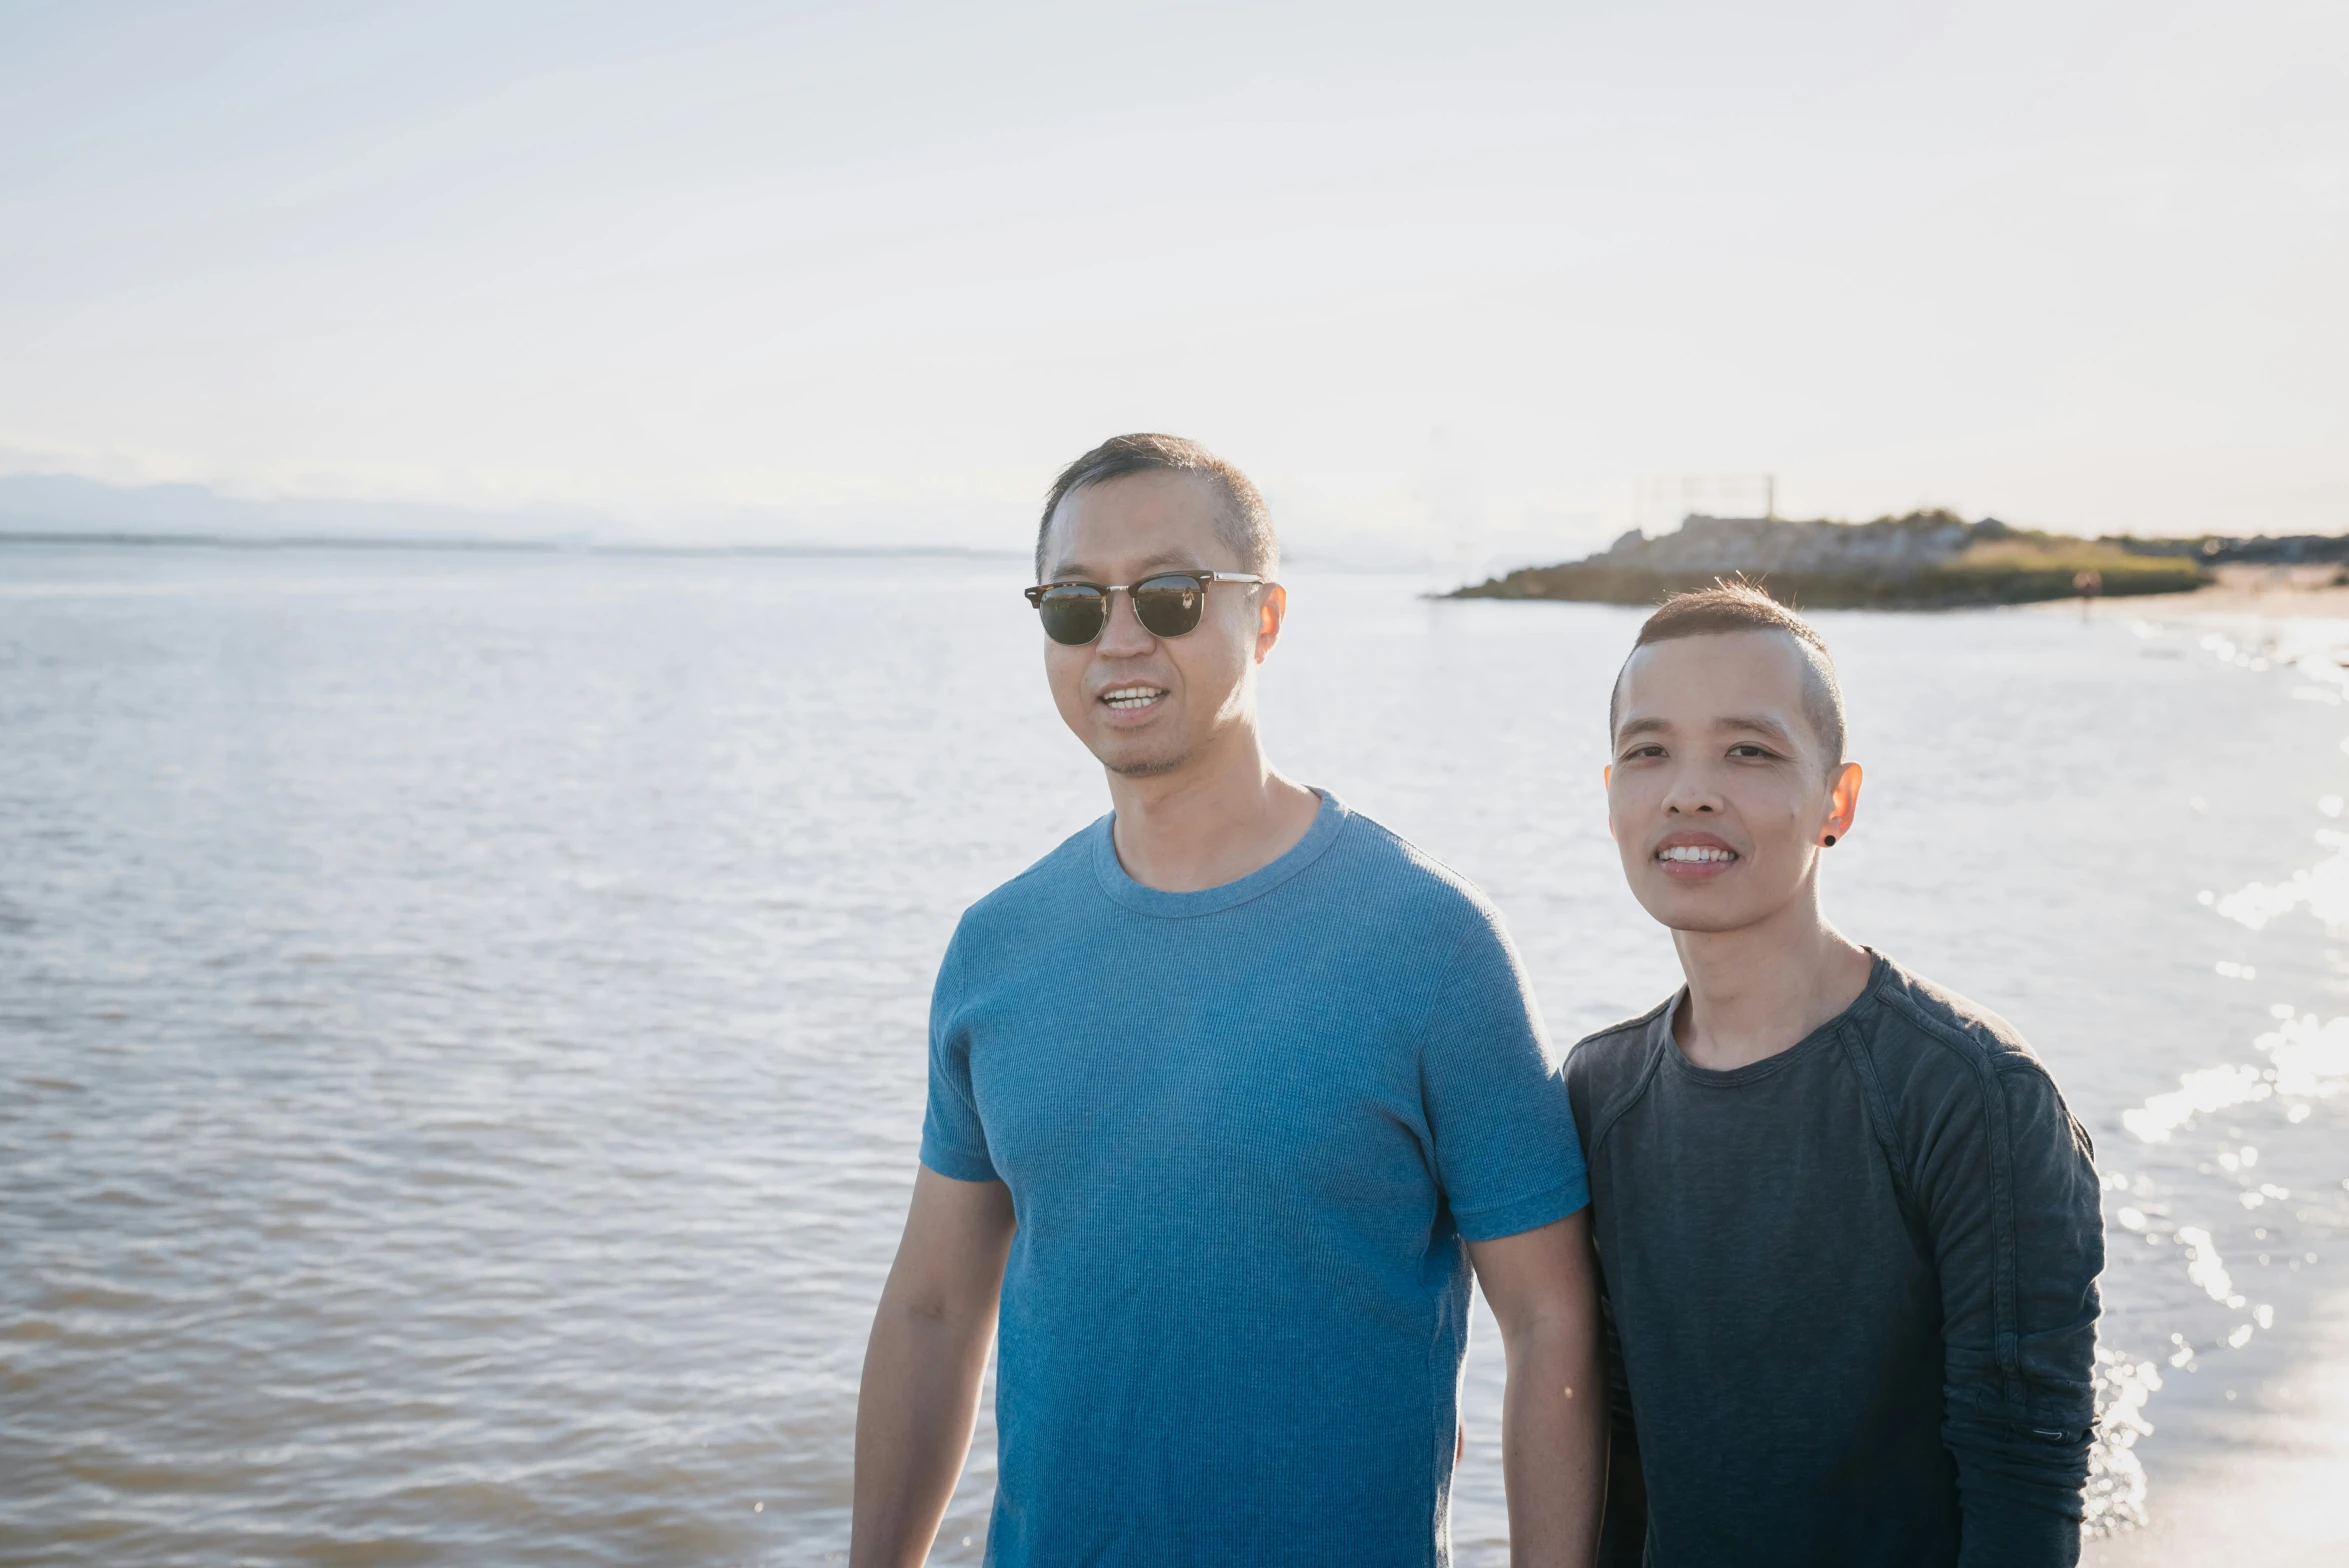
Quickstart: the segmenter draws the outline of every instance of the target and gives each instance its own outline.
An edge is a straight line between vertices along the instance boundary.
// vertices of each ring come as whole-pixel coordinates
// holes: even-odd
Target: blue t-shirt
[[[998,1340],[998,1483],[987,1553],[991,1564],[1431,1564],[1446,1560],[1457,1385],[1466,1341],[1470,1279],[1464,1245],[1556,1222],[1588,1202],[1570,1105],[1518,960],[1488,902],[1449,869],[1325,793],[1314,825],[1288,854],[1239,881],[1192,894],[1152,891],[1124,874],[1105,817],[966,912],[942,965],[934,998],[923,1162],[942,1176],[1007,1182],[1018,1222],[1003,1287]]]

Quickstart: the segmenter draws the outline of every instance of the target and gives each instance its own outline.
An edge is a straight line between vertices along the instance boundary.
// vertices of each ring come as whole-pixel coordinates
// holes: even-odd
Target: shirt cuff
[[[999,1176],[990,1159],[984,1154],[949,1149],[932,1138],[924,1137],[919,1156],[920,1163],[940,1175],[966,1182],[982,1182],[1000,1180]]]
[[[1454,1223],[1461,1236],[1468,1241],[1488,1241],[1536,1229],[1567,1217],[1586,1207],[1590,1201],[1586,1174],[1578,1171],[1568,1180],[1542,1193],[1500,1204],[1472,1209],[1454,1208]]]

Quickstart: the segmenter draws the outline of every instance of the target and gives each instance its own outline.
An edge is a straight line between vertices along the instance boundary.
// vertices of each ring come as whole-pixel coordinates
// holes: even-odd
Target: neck
[[[1110,773],[1108,781],[1114,811],[1113,840],[1122,866],[1135,881],[1163,892],[1194,892],[1236,881],[1278,858],[1305,836],[1319,808],[1319,797],[1275,772],[1265,757],[1253,725],[1235,724],[1179,767],[1160,774],[1135,777]]]
[[[1685,1056],[1697,1066],[1723,1071],[1744,1066],[1789,1049],[1850,1006],[1865,988],[1873,959],[1829,925],[1818,910],[1815,883],[1806,882],[1801,896],[1762,922],[1727,932],[1674,931],[1674,941],[1688,986],[1688,998],[1674,1021],[1675,1036]]]

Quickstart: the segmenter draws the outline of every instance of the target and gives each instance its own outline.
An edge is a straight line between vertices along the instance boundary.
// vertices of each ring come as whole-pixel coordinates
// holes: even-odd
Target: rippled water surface
[[[929,975],[960,908],[1105,808],[1099,777],[1048,707],[1018,561],[694,559],[14,547],[0,551],[0,1560],[9,1563],[822,1563],[845,1548],[853,1382],[915,1162]],[[2140,623],[2115,606],[2092,627],[2059,613],[1821,618],[1844,663],[1867,785],[1860,831],[1831,854],[1830,909],[1848,931],[2009,1016],[2038,1046],[2097,1140],[2108,1180],[2111,1425],[2098,1506],[2113,1524],[2163,1510],[2165,1486],[2304,1372],[2349,1230],[2349,1001],[2349,825],[2349,717],[2322,629],[2287,648]],[[1636,617],[1603,607],[1422,602],[1416,581],[1299,572],[1265,701],[1276,759],[1417,839],[1489,888],[1510,920],[1562,1038],[1648,1007],[1675,981],[1668,946],[1620,889],[1597,793],[1604,689]],[[1491,1334],[1476,1349],[1456,1534],[1463,1562],[1503,1561]],[[985,1429],[937,1557],[975,1561],[990,1481]]]

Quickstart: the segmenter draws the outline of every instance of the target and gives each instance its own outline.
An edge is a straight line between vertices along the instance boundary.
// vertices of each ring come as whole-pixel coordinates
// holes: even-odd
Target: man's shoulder
[[[1596,1106],[1612,1100],[1615,1092],[1633,1085],[1645,1071],[1653,1054],[1655,1024],[1677,999],[1677,992],[1646,1012],[1582,1037],[1568,1052],[1565,1069],[1570,1089]]]
[[[1092,843],[1101,826],[1098,821],[1074,833],[1028,867],[982,896],[965,910],[957,929],[957,941],[1017,934],[1041,919],[1052,919],[1065,913],[1073,895],[1092,885]]]
[[[2085,1197],[2076,1185],[2068,1189],[2094,1226],[2093,1142],[2067,1106],[2059,1084],[2018,1030],[2000,1015],[1937,983],[1885,962],[1871,991],[1878,1004],[1861,1038],[1874,1090],[1883,1096],[1891,1137],[1913,1163],[1950,1162],[1952,1150],[1978,1149],[1983,1157],[2058,1183],[2088,1181]]]
[[[2000,1015],[1962,995],[1886,959],[1870,988],[1877,1010],[1869,1044],[1882,1055],[1909,1059],[1917,1070],[1979,1074],[2021,1070],[2045,1073],[2039,1058],[2015,1027]]]
[[[1945,987],[1886,962],[1871,990],[1877,1005],[1862,1038],[1878,1087],[1889,1099],[1890,1115],[1905,1137],[1920,1137],[1952,1115],[1965,1120],[1990,1115],[2000,1103],[2064,1107],[2060,1086],[2018,1030],[2000,1015]]]
[[[1386,911],[1405,915],[1429,928],[1462,932],[1474,927],[1500,931],[1500,918],[1489,898],[1468,878],[1409,839],[1375,819],[1350,809],[1330,865],[1340,878],[1336,891],[1364,914]]]

